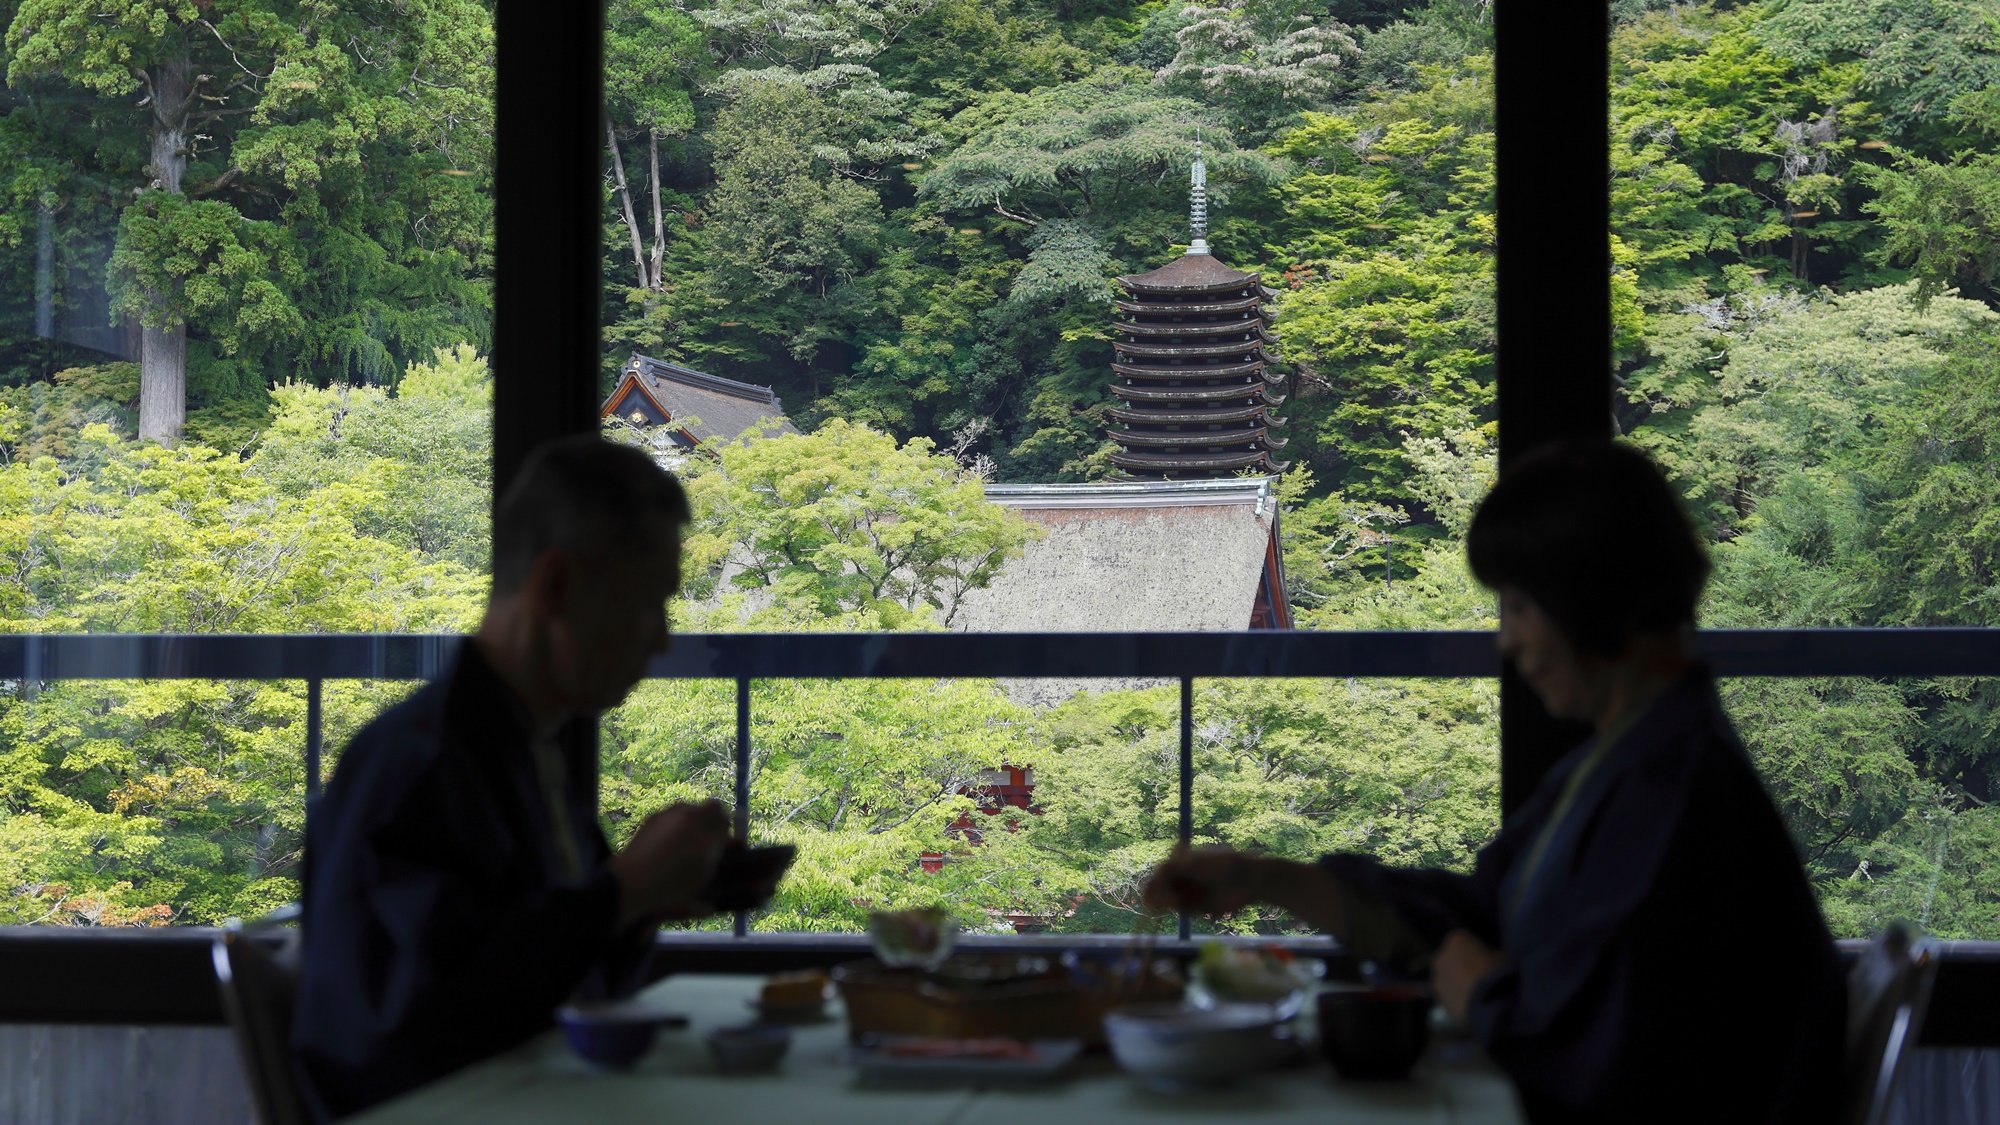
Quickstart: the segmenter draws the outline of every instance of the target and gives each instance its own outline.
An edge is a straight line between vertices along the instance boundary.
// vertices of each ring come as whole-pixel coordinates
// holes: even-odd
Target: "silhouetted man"
[[[728,812],[718,803],[672,806],[649,817],[624,850],[612,855],[597,823],[598,768],[587,741],[559,737],[567,722],[618,704],[670,642],[664,605],[680,581],[680,531],[690,512],[680,485],[642,453],[587,436],[549,443],[531,456],[495,511],[492,596],[482,624],[445,675],[369,725],[349,745],[314,815],[304,874],[304,957],[294,1034],[301,1067],[326,1113],[349,1114],[520,1042],[549,1025],[554,1008],[572,995],[613,996],[637,987],[658,921],[710,912],[696,897],[711,879],[728,836]]]

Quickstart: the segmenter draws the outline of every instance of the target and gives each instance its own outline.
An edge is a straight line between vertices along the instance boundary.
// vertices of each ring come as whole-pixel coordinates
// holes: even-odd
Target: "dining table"
[[[1373,1125],[1517,1125],[1525,1120],[1509,1080],[1467,1041],[1436,1041],[1409,1078],[1397,1081],[1344,1081],[1317,1054],[1213,1088],[1156,1092],[1104,1055],[1084,1055],[1055,1079],[1030,1084],[1009,1081],[880,1083],[865,1081],[852,1064],[844,1012],[835,998],[822,1021],[792,1025],[793,1045],[774,1071],[733,1076],[718,1073],[701,1038],[706,1030],[755,1022],[760,977],[686,974],[668,977],[639,994],[642,1003],[688,1017],[686,1028],[663,1028],[651,1049],[630,1070],[600,1071],[572,1053],[556,1030],[349,1119],[367,1125],[523,1125],[569,1121],[722,1123],[731,1122],[809,1122],[815,1125],[1110,1125],[1207,1121]]]

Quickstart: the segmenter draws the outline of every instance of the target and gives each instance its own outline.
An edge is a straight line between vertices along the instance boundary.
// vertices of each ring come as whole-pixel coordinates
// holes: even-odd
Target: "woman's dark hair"
[[[1509,468],[1479,507],[1469,530],[1467,547],[1472,573],[1489,588],[1513,586],[1535,602],[1579,649],[1615,656],[1638,634],[1668,632],[1692,623],[1710,564],[1684,510],[1657,468],[1637,450],[1610,442],[1560,444],[1539,449]]]

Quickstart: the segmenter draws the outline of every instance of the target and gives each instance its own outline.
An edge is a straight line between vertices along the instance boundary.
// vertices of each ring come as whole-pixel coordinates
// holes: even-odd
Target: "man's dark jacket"
[[[598,996],[625,991],[640,980],[650,936],[643,926],[615,934],[619,892],[606,866],[609,851],[597,824],[597,763],[585,754],[564,758],[566,801],[586,873],[581,881],[563,880],[548,811],[516,697],[469,641],[448,674],[368,725],[349,745],[312,817],[304,871],[303,961],[294,1032],[300,1066],[325,1113],[350,1114],[507,1048],[551,1025],[553,1010],[576,991]]]
[[[1407,939],[1356,951],[1385,958],[1437,946],[1449,930],[1464,929],[1507,954],[1508,963],[1476,987],[1467,1014],[1474,1035],[1515,1081],[1534,1122],[1818,1122],[1835,1117],[1845,1005],[1841,965],[1789,835],[1728,723],[1707,674],[1695,673],[1671,688],[1609,748],[1581,783],[1526,886],[1522,885],[1532,853],[1571,776],[1596,747],[1593,739],[1561,761],[1479,857],[1472,875],[1385,868],[1361,856],[1334,856],[1322,861],[1354,890],[1359,915],[1387,905]]]

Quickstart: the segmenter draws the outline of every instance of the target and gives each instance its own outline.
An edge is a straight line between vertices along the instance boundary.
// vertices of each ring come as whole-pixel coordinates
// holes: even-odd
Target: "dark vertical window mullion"
[[[1612,434],[1608,120],[1608,11],[1605,3],[1494,4],[1496,44],[1497,380],[1499,451],[1502,466],[1539,446],[1565,438]],[[1588,732],[1586,727],[1552,718],[1511,667],[1503,672],[1501,691],[1501,764],[1503,809],[1509,813],[1530,795],[1549,766]]]
[[[597,429],[601,303],[602,11],[600,4],[533,4],[523,0],[499,0],[496,16],[496,100],[494,400],[494,489],[501,495],[530,449],[551,437]]]
[[[600,3],[536,4],[521,0],[499,0],[496,9],[496,92],[493,482],[495,506],[530,451],[549,438],[597,429],[601,304],[600,251],[603,9]],[[579,717],[558,735],[567,753],[596,759],[597,722]]]
[[[1193,677],[1183,676],[1180,680],[1179,749],[1179,809],[1177,839],[1181,845],[1191,845],[1193,826],[1193,786],[1194,774],[1193,751]],[[1191,917],[1184,909],[1178,916],[1178,936],[1183,942],[1191,938]]]
[[[747,846],[749,840],[750,816],[751,754],[750,697],[751,679],[739,676],[736,680],[736,738],[734,754],[734,837],[738,843]],[[749,917],[748,911],[735,911],[732,931],[736,937],[746,937]]]

